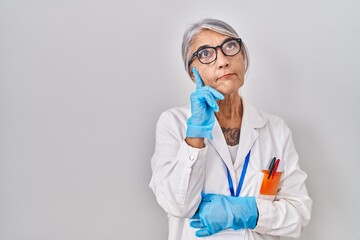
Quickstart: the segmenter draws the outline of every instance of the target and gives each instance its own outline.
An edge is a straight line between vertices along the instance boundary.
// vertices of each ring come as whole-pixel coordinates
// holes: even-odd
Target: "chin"
[[[217,90],[223,94],[224,95],[229,95],[235,93],[239,93],[239,91],[242,85],[240,86],[236,85],[238,86],[230,85],[232,86],[221,85],[223,86],[219,86],[215,89]]]
[[[225,96],[225,95],[238,94],[239,94],[239,88],[234,89],[230,89],[218,88],[217,90]]]

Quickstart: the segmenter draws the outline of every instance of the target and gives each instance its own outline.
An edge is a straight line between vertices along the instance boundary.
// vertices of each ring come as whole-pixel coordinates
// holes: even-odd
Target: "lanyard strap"
[[[236,194],[235,196],[234,191],[234,189],[232,180],[230,174],[229,170],[226,166],[227,172],[228,182],[230,190],[231,196],[239,197],[241,189],[243,184],[247,169],[250,158],[250,154],[251,150],[250,150],[247,155],[245,160],[241,175],[237,189]]]

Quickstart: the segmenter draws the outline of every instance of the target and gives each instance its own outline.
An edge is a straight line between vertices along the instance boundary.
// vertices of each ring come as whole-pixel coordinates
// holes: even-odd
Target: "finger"
[[[197,230],[195,234],[197,237],[204,237],[212,235],[206,228],[202,228],[204,229]]]
[[[216,105],[214,109],[215,112],[219,112],[219,107],[217,103],[216,104]]]
[[[218,112],[219,111],[219,107],[217,103],[217,99],[214,96],[210,91],[206,91],[206,90],[203,92],[203,96],[210,107],[216,112]],[[205,88],[207,89],[207,85]]]
[[[207,194],[203,194],[202,197],[202,202],[210,202],[215,198],[217,194],[209,193]]]
[[[196,87],[197,89],[203,87],[203,82],[196,68],[195,67],[192,69],[192,73],[193,72],[196,84]]]
[[[200,219],[199,214],[199,208],[195,213],[190,219]]]
[[[208,105],[215,110],[217,109],[215,108],[218,108],[216,101],[214,97],[210,92],[206,91],[205,90],[203,95]]]
[[[223,94],[222,94],[218,91],[215,89],[208,86],[208,91],[210,91],[216,100],[223,100],[224,98]]]
[[[194,220],[196,221],[191,221],[190,224],[191,227],[194,228],[203,228],[200,221],[198,221]]]

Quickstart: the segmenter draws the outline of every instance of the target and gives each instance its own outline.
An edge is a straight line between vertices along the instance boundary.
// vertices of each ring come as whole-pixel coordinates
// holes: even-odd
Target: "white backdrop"
[[[323,240],[342,239],[345,234],[352,239],[360,239],[359,226],[359,200],[360,94],[360,2],[355,0],[331,1],[248,0],[220,1],[146,1],[84,0],[51,1],[47,0],[0,0],[0,240],[129,239],[167,239],[167,219],[148,186],[151,174],[150,159],[154,149],[155,125],[160,113],[168,108],[187,104],[194,86],[183,69],[180,51],[182,34],[189,24],[206,17],[223,19],[236,29],[248,46],[251,60],[249,74],[242,92],[256,107],[282,117],[293,131],[294,140],[301,159],[301,166],[309,175],[307,182],[309,192],[314,201],[312,222],[300,239],[307,240],[318,239]]]

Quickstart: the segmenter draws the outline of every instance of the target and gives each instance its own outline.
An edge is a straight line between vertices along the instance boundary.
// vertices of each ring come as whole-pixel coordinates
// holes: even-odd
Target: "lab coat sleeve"
[[[153,191],[160,206],[170,215],[182,218],[189,218],[193,216],[199,206],[201,199],[201,191],[203,187],[205,175],[205,159],[207,147],[200,149],[189,146],[184,140],[186,128],[186,121],[172,112],[167,111],[160,115],[156,129],[156,138],[155,151],[151,160],[152,176],[149,186]]]
[[[279,190],[274,201],[260,198],[256,198],[259,215],[257,226],[254,230],[259,233],[280,236],[293,237],[298,238],[309,222],[311,217],[312,201],[308,195],[305,183],[307,176],[305,172],[300,169],[298,162],[299,158],[294,146],[294,145],[290,131],[284,123],[282,135],[284,138],[284,146],[283,159],[285,160],[285,164],[281,181],[280,180]]]

